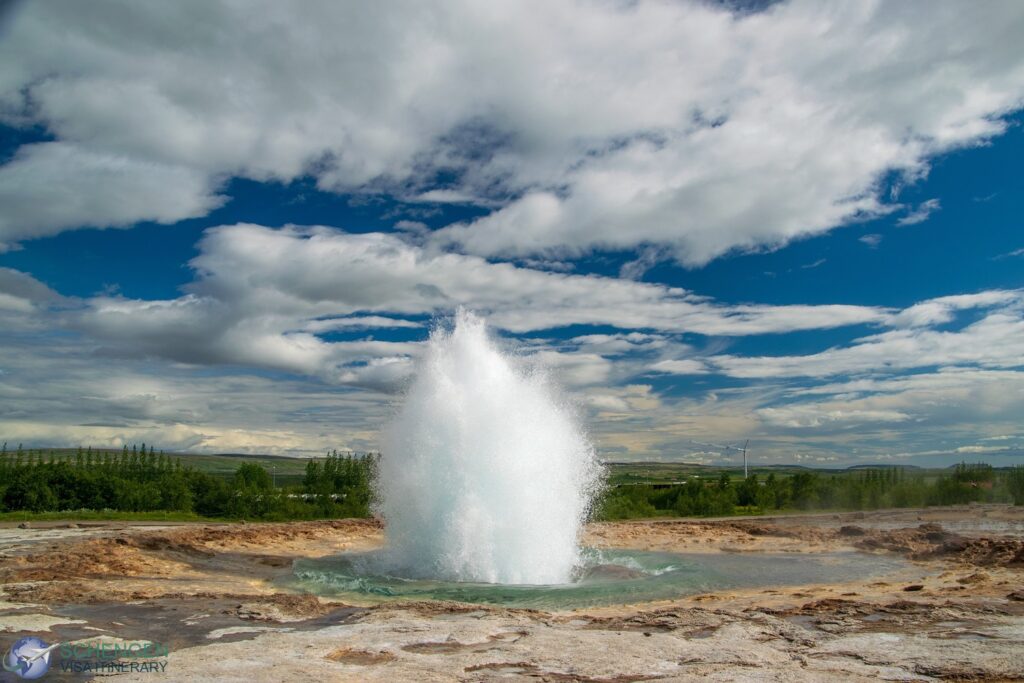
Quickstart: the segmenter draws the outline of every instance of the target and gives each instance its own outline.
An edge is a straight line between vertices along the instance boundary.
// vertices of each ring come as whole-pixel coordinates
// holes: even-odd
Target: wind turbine
[[[747,450],[749,443],[749,439],[747,439],[742,447],[727,445],[723,445],[690,441],[694,445],[734,451],[742,453],[743,461],[744,479],[747,479],[748,474],[747,457]]]

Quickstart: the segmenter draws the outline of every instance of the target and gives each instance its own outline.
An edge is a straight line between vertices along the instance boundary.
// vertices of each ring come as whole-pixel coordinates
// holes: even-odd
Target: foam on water
[[[499,349],[489,336],[483,319],[460,309],[451,328],[435,328],[417,374],[396,417],[384,431],[378,477],[378,510],[387,523],[388,548],[382,559],[389,574],[442,580],[513,584],[556,584],[569,582],[580,560],[579,535],[601,475],[595,454],[570,405],[561,399],[544,372],[527,368]]]

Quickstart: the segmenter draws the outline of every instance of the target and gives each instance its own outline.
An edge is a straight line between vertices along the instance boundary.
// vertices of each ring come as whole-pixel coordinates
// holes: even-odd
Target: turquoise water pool
[[[733,588],[788,586],[848,581],[886,574],[907,567],[901,559],[851,552],[817,553],[754,553],[684,554],[627,550],[604,550],[586,549],[584,555],[585,561],[572,582],[553,585],[507,585],[405,578],[382,571],[379,552],[354,554],[296,561],[290,585],[315,594],[367,602],[398,600],[449,600],[481,604],[556,609],[652,601]]]

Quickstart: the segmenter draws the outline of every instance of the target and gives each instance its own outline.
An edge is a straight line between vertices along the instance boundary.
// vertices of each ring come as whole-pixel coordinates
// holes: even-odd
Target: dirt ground
[[[1024,680],[1024,509],[1001,506],[969,507],[831,515],[597,523],[587,527],[584,544],[597,547],[748,555],[755,573],[759,552],[817,553],[847,550],[906,558],[903,570],[842,583],[720,591],[659,602],[552,612],[436,602],[352,604],[290,592],[280,586],[296,559],[378,547],[384,542],[384,529],[371,520],[226,525],[105,523],[5,525],[0,529],[0,645],[31,633],[50,643],[162,643],[171,651],[161,672],[128,671],[115,674],[121,680],[234,681],[327,680],[350,681],[632,681],[745,680],[836,681]],[[55,658],[46,680],[80,680],[83,674],[62,673]]]

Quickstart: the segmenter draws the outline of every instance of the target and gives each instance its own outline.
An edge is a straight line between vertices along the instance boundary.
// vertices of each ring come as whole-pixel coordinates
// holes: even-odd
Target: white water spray
[[[459,309],[452,330],[436,329],[431,335],[429,347],[401,410],[383,434],[383,453],[378,472],[379,511],[386,520],[388,541],[387,561],[392,571],[410,576],[507,584],[552,584],[568,582],[579,561],[579,534],[601,474],[592,448],[569,407],[559,397],[543,373],[527,371],[494,345],[481,318]]]

